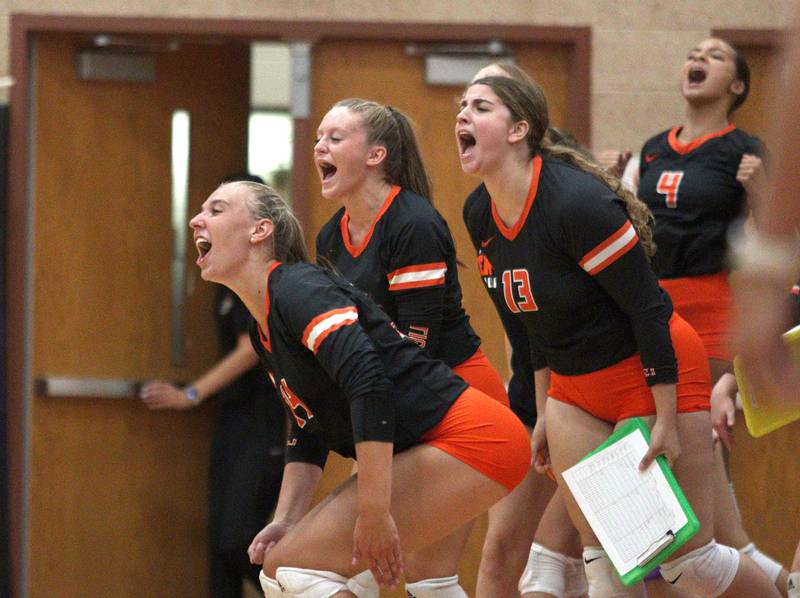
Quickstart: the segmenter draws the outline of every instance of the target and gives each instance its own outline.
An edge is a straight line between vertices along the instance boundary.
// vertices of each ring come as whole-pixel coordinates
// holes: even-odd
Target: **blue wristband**
[[[186,396],[188,401],[195,404],[198,400],[198,392],[196,388],[192,386],[184,388],[184,392]]]

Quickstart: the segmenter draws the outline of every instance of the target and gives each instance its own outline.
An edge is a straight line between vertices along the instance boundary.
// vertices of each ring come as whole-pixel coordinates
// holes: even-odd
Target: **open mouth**
[[[466,154],[470,150],[476,145],[476,141],[474,136],[466,131],[458,132],[458,141],[461,154]]]
[[[195,245],[199,255],[199,260],[202,260],[210,252],[212,245],[207,239],[201,238],[198,237],[195,241]]]
[[[702,68],[698,67],[692,67],[689,71],[688,75],[688,79],[689,83],[702,83],[706,78],[706,72]]]
[[[331,164],[327,163],[319,163],[319,167],[321,176],[323,182],[328,180],[336,174],[337,168]]]

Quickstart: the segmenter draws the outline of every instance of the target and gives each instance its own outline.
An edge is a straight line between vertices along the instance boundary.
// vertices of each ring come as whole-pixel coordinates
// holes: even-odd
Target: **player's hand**
[[[748,390],[756,396],[769,396],[796,404],[800,401],[800,370],[794,364],[787,345],[782,339],[782,335],[791,325],[793,320],[787,299],[789,284],[783,285],[762,277],[751,271],[738,271],[732,278],[735,299],[734,346],[748,380]]]
[[[610,174],[617,177],[621,177],[624,172],[626,167],[632,156],[632,152],[629,150],[619,151],[621,150],[604,150],[598,154],[597,161],[600,166]]]
[[[283,521],[273,521],[263,528],[255,537],[248,548],[248,555],[251,563],[258,565],[263,564],[265,554],[273,547],[292,529],[293,525]]]
[[[537,473],[547,475],[551,480],[555,480],[550,459],[546,433],[545,419],[543,415],[539,415],[534,426],[531,436],[531,445],[532,463]]]
[[[725,388],[718,383],[713,387],[711,395],[711,418],[712,426],[716,436],[728,450],[732,450],[735,443],[732,429],[735,423],[735,393],[732,397],[727,388]]]
[[[144,385],[141,390],[139,396],[143,403],[150,409],[170,409],[185,410],[193,407],[198,403],[189,400],[184,390],[179,388],[172,384],[161,380],[154,380]]]
[[[671,421],[666,422],[661,418],[657,418],[656,422],[653,426],[651,433],[650,445],[648,450],[640,463],[640,471],[644,471],[650,466],[657,456],[663,454],[666,458],[668,464],[671,468],[680,454],[680,445],[676,422],[674,418],[670,418]]]
[[[357,519],[354,534],[354,541],[352,565],[369,568],[378,584],[383,587],[395,588],[400,582],[404,567],[398,532],[394,520],[388,511],[373,513],[360,513]]]
[[[767,182],[762,160],[758,156],[751,154],[743,154],[736,176],[736,180],[743,185],[748,193],[757,195],[767,187]]]

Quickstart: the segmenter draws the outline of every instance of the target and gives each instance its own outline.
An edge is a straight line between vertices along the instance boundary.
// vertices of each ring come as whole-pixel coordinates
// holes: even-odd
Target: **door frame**
[[[747,47],[767,47],[769,48],[779,46],[787,36],[787,31],[776,29],[742,29],[740,28],[732,29],[719,28],[711,30],[711,35],[730,42],[738,46]]]
[[[16,84],[10,89],[10,109],[8,199],[6,214],[6,314],[6,355],[7,425],[10,521],[9,545],[12,596],[22,596],[27,589],[27,512],[29,475],[30,419],[29,406],[32,396],[31,366],[33,243],[32,214],[33,199],[32,178],[32,118],[30,105],[35,95],[31,79],[36,35],[47,33],[98,33],[178,37],[194,41],[227,39],[248,42],[267,39],[312,42],[323,39],[465,42],[498,39],[513,43],[556,43],[566,46],[570,59],[570,70],[566,127],[584,144],[590,145],[591,65],[591,28],[523,25],[364,22],[287,21],[244,19],[141,18],[102,16],[73,16],[15,13],[10,17],[10,70]],[[306,118],[295,118],[292,183],[296,211],[303,221],[306,207],[308,168],[305,152],[313,140],[313,124]]]

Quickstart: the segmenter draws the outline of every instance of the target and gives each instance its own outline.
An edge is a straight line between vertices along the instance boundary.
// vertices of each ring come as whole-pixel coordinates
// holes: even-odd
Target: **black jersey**
[[[251,339],[269,375],[282,397],[291,416],[291,428],[288,439],[287,460],[308,462],[323,466],[329,448],[347,457],[355,457],[355,443],[368,440],[393,442],[396,453],[418,442],[423,434],[439,422],[467,385],[440,361],[430,358],[410,339],[400,334],[390,320],[368,297],[346,281],[320,267],[308,264],[278,265],[268,273],[265,307],[268,330],[262,330],[255,323],[251,329]]]
[[[646,142],[641,152],[639,196],[649,207],[655,216],[654,240],[658,248],[651,264],[659,278],[675,278],[715,273],[726,270],[727,234],[730,224],[742,216],[746,203],[745,189],[735,178],[743,153],[764,156],[763,144],[756,138],[730,125],[717,133],[700,138],[688,144],[681,144],[677,138],[679,127],[660,133]]]
[[[513,228],[507,228],[500,219],[484,187],[477,188],[468,199],[464,209],[466,224],[478,252],[479,269],[486,288],[502,311],[517,318],[524,326],[532,346],[531,364],[544,363],[558,374],[569,375],[589,373],[612,365],[639,351],[648,384],[677,382],[677,368],[669,330],[672,307],[668,297],[659,287],[621,199],[592,175],[559,160],[537,156],[534,160],[531,187],[522,216]],[[510,329],[511,343],[518,334]]]
[[[474,354],[480,343],[462,306],[462,293],[458,278],[456,255],[453,239],[446,222],[427,200],[408,190],[394,186],[374,222],[372,228],[359,247],[351,245],[347,225],[349,216],[343,207],[328,221],[317,236],[317,257],[328,260],[338,272],[367,294],[390,316],[401,332],[415,340],[432,355],[453,368]]]

